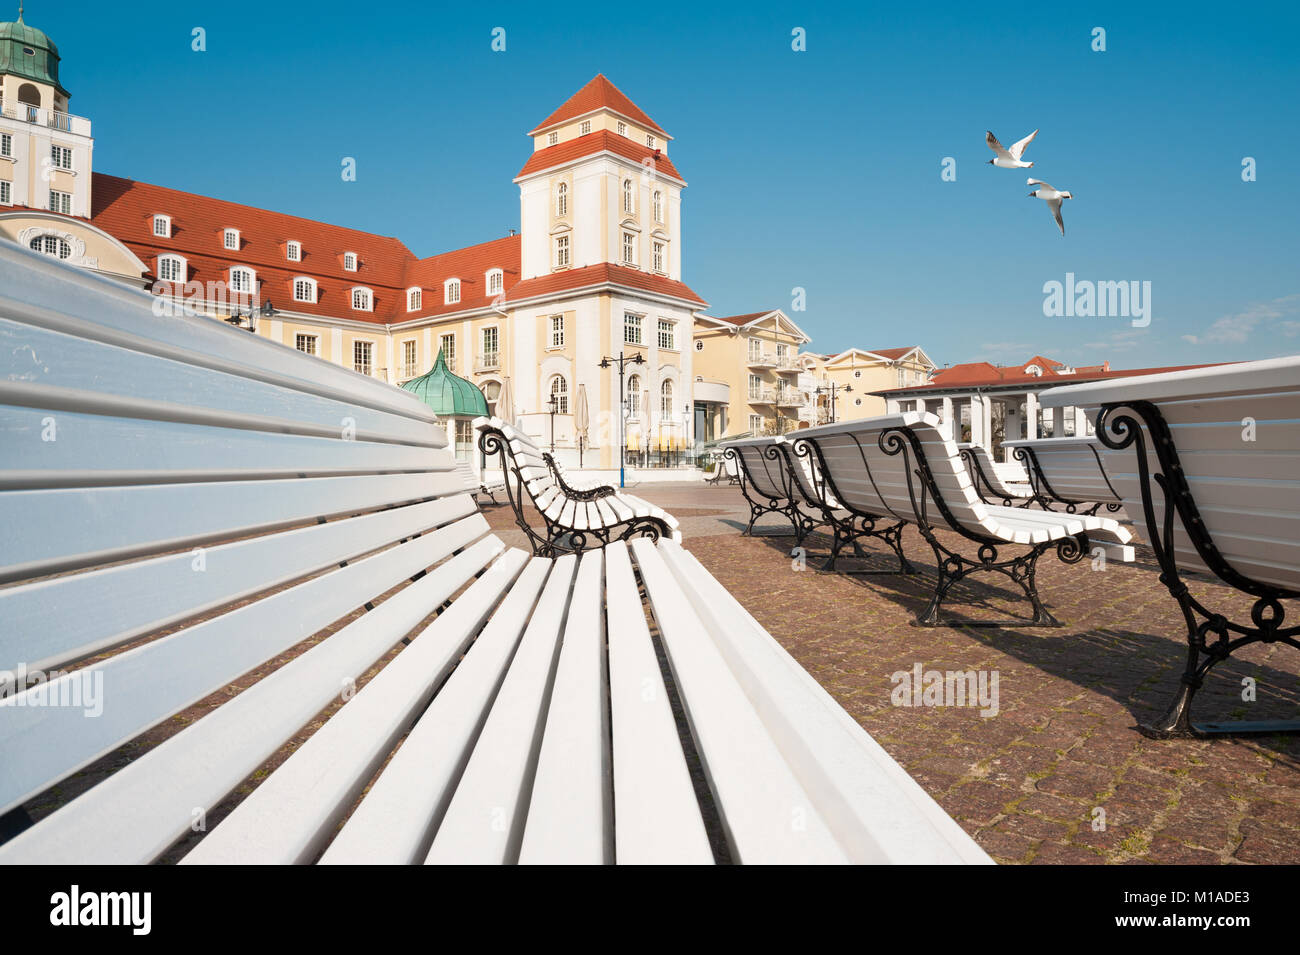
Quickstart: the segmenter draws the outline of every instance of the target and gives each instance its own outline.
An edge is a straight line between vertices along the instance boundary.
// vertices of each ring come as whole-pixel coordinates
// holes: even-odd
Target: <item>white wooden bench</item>
[[[1035,576],[1037,557],[1052,547],[1064,562],[1075,563],[1098,546],[1118,560],[1133,560],[1130,532],[1111,519],[985,504],[976,493],[964,463],[953,441],[940,432],[938,417],[928,413],[909,412],[829,425],[800,432],[798,440],[809,444],[838,501],[868,513],[884,513],[916,526],[933,550],[938,572],[931,602],[916,620],[923,625],[938,625],[941,602],[954,584],[974,573],[998,572],[1018,585],[1030,602],[1034,613],[1031,621],[1015,620],[1014,625],[1060,626],[1039,599]],[[978,547],[974,559],[952,549],[935,534],[945,527]],[[960,621],[965,626],[1003,626],[1004,621]],[[1000,552],[1013,547],[1021,552],[1012,557],[1000,558]]]
[[[1165,583],[1187,620],[1189,649],[1181,685],[1166,715],[1141,729],[1149,736],[1162,737],[1225,732],[1237,733],[1295,731],[1297,723],[1273,721],[1191,723],[1191,700],[1210,669],[1239,648],[1257,642],[1282,642],[1300,649],[1300,626],[1285,624],[1286,601],[1300,597],[1300,356],[1049,389],[1042,394],[1044,408],[1071,405],[1085,408],[1105,449],[1102,461],[1113,486],[1154,551]],[[1183,578],[1187,571],[1208,572],[1253,599],[1248,622],[1230,619],[1229,608],[1211,609],[1193,581]]]
[[[1018,464],[995,462],[988,449],[979,443],[963,443],[957,445],[958,451],[967,468],[977,495],[987,504],[1028,506],[1033,498],[1033,490],[1024,469]]]
[[[549,560],[503,546],[474,507],[429,410],[410,394],[204,317],[153,315],[148,295],[8,244],[0,244],[0,521],[6,540],[0,565],[0,671],[44,670],[50,682],[6,686],[0,698],[0,817],[13,835],[0,845],[0,863],[143,863],[183,852],[185,863],[387,862],[990,862],[988,857],[676,541],[643,539]],[[101,688],[78,702],[71,689]],[[92,765],[101,781],[76,778]]]
[[[796,539],[799,543],[816,522],[800,511],[785,466],[785,460],[777,446],[779,440],[774,437],[759,437],[732,441],[720,446],[725,460],[732,463],[740,476],[740,489],[750,509],[750,520],[742,535],[751,535],[756,521],[768,514],[773,514],[790,521]]]
[[[455,469],[477,503],[479,494],[487,496],[494,503],[498,503],[494,493],[505,490],[505,481],[500,477],[487,473],[480,476],[476,474],[471,464],[465,461],[456,461]]]
[[[578,553],[592,546],[603,546],[615,539],[629,540],[636,536],[682,540],[678,521],[666,511],[642,499],[603,484],[578,489],[568,484],[557,463],[541,450],[527,435],[498,418],[477,418],[474,423],[480,448],[489,459],[499,457],[508,476],[504,486],[518,524],[538,556],[555,556],[562,553]],[[542,520],[544,528],[540,533],[528,519],[529,505]]]
[[[1094,514],[1104,506],[1110,514],[1120,512],[1122,501],[1112,485],[1103,465],[1101,456],[1105,449],[1096,436],[1074,436],[1009,441],[1003,443],[1025,467],[1035,502],[1045,509],[1055,511],[1059,505],[1068,513],[1084,512]]]

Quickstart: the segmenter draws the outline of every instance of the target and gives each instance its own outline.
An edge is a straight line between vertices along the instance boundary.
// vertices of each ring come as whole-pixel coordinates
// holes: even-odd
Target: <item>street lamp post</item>
[[[554,457],[555,449],[555,416],[557,412],[558,403],[556,394],[552,393],[548,402],[550,418],[550,452]]]
[[[264,318],[269,319],[275,314],[275,310],[269,298],[259,307],[249,306],[249,311],[245,314],[241,314],[237,305],[225,321],[235,327],[244,328],[251,333],[256,333],[256,319],[259,315]],[[246,327],[243,323],[245,318],[248,322]]]
[[[628,359],[621,350],[618,358],[603,357],[599,364],[600,369],[608,369],[617,363],[619,371],[619,454],[620,488],[625,487],[625,461],[626,457],[625,436],[625,365],[630,364],[640,365],[645,363],[645,357],[639,352]]]
[[[836,401],[836,395],[837,391],[842,390],[847,393],[853,392],[852,386],[848,384],[841,386],[834,382],[828,382],[826,385],[818,386],[813,393],[820,394],[829,394],[831,399],[830,410],[831,421],[828,423],[833,423],[837,420]]]

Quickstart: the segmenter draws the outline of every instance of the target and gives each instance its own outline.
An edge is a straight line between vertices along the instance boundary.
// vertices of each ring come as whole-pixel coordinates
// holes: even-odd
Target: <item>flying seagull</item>
[[[1025,149],[1038,133],[1037,128],[1029,135],[1012,145],[1009,150],[1003,146],[991,131],[986,132],[986,144],[995,152],[996,157],[988,162],[998,167],[1011,169],[1022,168],[1031,168],[1035,163],[1022,161],[1021,157]]]
[[[1041,187],[1028,194],[1032,197],[1037,197],[1046,201],[1052,212],[1063,237],[1065,233],[1061,210],[1062,200],[1074,198],[1069,191],[1059,191],[1049,184],[1040,180],[1029,178],[1027,184]]]

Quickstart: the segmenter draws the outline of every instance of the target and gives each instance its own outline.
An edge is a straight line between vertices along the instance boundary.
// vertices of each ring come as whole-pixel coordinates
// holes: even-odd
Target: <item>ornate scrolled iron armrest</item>
[[[586,501],[593,501],[616,494],[617,489],[609,485],[603,485],[587,489],[577,489],[568,484],[561,472],[557,463],[549,453],[544,452],[542,456],[556,482],[564,494],[573,500]]]

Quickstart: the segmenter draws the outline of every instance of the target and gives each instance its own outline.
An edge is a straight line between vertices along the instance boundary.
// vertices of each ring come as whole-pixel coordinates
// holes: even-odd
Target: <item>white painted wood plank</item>
[[[503,864],[517,861],[559,648],[559,643],[578,562],[572,554],[555,559],[540,598],[437,831],[425,862],[432,864]]]
[[[656,548],[692,607],[702,614],[710,637],[759,713],[764,725],[853,863],[887,862],[916,864],[961,862],[991,864],[989,857],[889,755],[830,696],[686,550],[671,542],[661,542]]]
[[[479,637],[430,704],[320,860],[322,864],[409,864],[423,862],[466,764],[554,562],[535,557],[529,561]],[[522,551],[511,551],[517,559],[528,560]]]
[[[264,481],[210,482],[81,489],[47,489],[0,492],[0,526],[6,529],[5,549],[0,560],[0,582],[219,541],[237,535],[269,531],[324,517],[335,517],[373,508],[459,493],[459,485],[449,473],[427,473],[345,476]]]
[[[8,769],[0,779],[0,813],[5,811],[269,659],[381,593],[488,532],[487,524],[479,514],[217,617],[113,657],[88,669],[63,676],[60,680],[87,679],[78,673],[103,674],[103,711],[93,720],[71,707],[30,707],[23,705],[26,694],[6,697],[0,704],[0,760]]]
[[[682,599],[683,591],[652,542],[640,538],[630,544],[670,662],[672,673],[735,858],[744,863],[829,863],[846,861],[845,855],[807,791],[802,787],[713,641],[695,609]]]
[[[567,619],[519,856],[520,864],[597,864],[613,862],[613,829],[610,756],[606,713],[608,704],[603,603],[603,551],[595,550],[582,554]]]
[[[618,864],[712,864],[713,857],[644,612],[625,542],[617,541],[605,548],[607,614],[610,621],[608,644],[614,786],[615,857]]]
[[[110,777],[97,786],[0,847],[0,864],[18,862],[51,864],[141,863],[153,860],[189,828],[194,807],[210,810],[292,735],[391,648],[407,632],[504,549],[499,540],[489,537],[459,554]]]
[[[513,550],[504,554],[371,680],[222,821],[182,861],[187,864],[297,864],[315,859],[381,764],[427,704],[528,560],[523,551]]]
[[[43,671],[90,656],[182,619],[318,571],[412,535],[472,515],[476,509],[468,495],[460,495],[204,549],[198,557],[190,551],[0,590],[0,617],[9,624],[0,631],[0,670],[13,669],[19,662]]]

